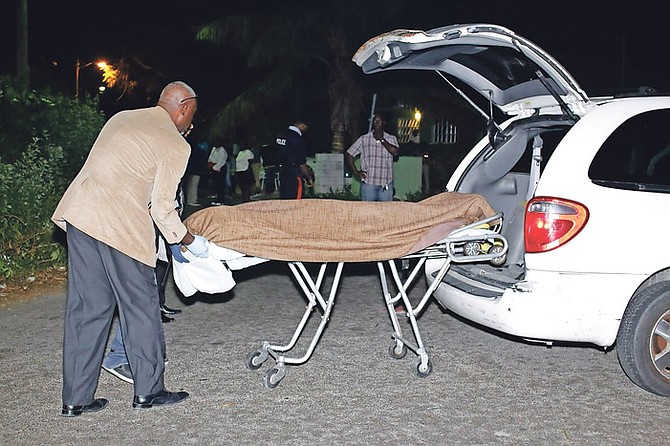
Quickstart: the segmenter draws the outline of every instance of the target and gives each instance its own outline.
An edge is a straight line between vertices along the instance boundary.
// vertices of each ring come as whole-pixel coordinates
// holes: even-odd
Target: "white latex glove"
[[[185,245],[190,252],[197,257],[204,258],[208,256],[209,248],[209,242],[206,238],[199,235],[194,235],[194,240],[189,244]]]

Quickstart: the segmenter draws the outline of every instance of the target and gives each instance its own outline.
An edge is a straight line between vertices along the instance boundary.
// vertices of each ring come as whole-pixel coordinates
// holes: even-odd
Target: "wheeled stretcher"
[[[271,357],[275,364],[264,374],[263,383],[268,388],[275,388],[285,376],[288,366],[304,364],[310,359],[329,320],[335,301],[345,262],[376,262],[379,273],[384,301],[391,320],[393,342],[389,349],[390,357],[402,359],[409,349],[417,355],[413,370],[418,377],[427,377],[432,371],[432,365],[421,335],[417,318],[453,262],[503,262],[507,251],[507,242],[500,232],[503,215],[494,212],[481,196],[472,194],[443,193],[417,203],[397,202],[385,203],[351,202],[332,200],[273,201],[254,202],[236,206],[208,208],[193,214],[185,222],[191,231],[206,236],[212,243],[213,263],[218,269],[222,263],[233,270],[270,259],[286,261],[308,303],[289,341],[285,343],[264,341],[259,349],[248,354],[246,364],[249,369],[257,370]],[[443,264],[435,280],[415,306],[409,301],[408,292],[427,259],[444,259]],[[304,354],[291,355],[316,309],[321,318]],[[395,306],[401,302],[405,306],[412,333],[412,341],[404,335]],[[417,259],[404,281],[395,264],[398,259],[409,261]],[[175,279],[178,285],[188,281],[183,269],[198,265],[176,264]],[[322,291],[327,273],[332,274],[329,289]],[[317,271],[310,273],[305,263],[318,263]],[[230,278],[222,290],[235,284]],[[334,271],[328,271],[330,264],[334,264]]]

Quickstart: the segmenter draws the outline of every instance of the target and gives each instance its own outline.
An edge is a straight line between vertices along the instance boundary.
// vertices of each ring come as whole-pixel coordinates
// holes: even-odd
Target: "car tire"
[[[629,378],[638,386],[652,393],[664,396],[670,396],[670,281],[663,281],[651,285],[636,293],[629,303],[623,315],[617,337],[617,354],[621,367]]]

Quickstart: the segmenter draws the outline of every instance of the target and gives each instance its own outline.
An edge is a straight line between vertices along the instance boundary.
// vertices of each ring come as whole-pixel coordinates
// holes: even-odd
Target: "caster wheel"
[[[405,357],[407,353],[407,349],[405,345],[403,344],[402,343],[399,347],[397,344],[393,344],[389,347],[388,352],[390,357],[394,359],[401,359]]]
[[[263,379],[264,386],[269,389],[273,389],[277,387],[285,375],[285,370],[280,370],[276,368],[272,368],[265,373]]]
[[[481,252],[481,244],[477,242],[468,242],[463,245],[463,250],[466,256],[475,256],[480,254]]]
[[[255,351],[249,353],[246,358],[246,367],[251,370],[256,370],[260,368],[264,361],[260,359],[262,353],[259,351]]]
[[[490,260],[490,264],[494,266],[500,266],[504,264],[506,260],[506,254],[504,254],[499,257],[496,257]],[[499,245],[495,245],[489,250],[489,254],[495,254],[502,253],[504,247]]]
[[[429,358],[426,363],[422,364],[420,356],[418,357],[414,364],[414,372],[418,377],[423,378],[429,376],[432,372],[432,364]]]

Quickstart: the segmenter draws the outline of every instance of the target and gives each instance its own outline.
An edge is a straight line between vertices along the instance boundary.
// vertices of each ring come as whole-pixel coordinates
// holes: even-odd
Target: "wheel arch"
[[[652,274],[643,281],[638,287],[633,294],[631,298],[637,295],[643,290],[649,286],[659,282],[670,281],[670,267],[667,267],[656,272]]]

